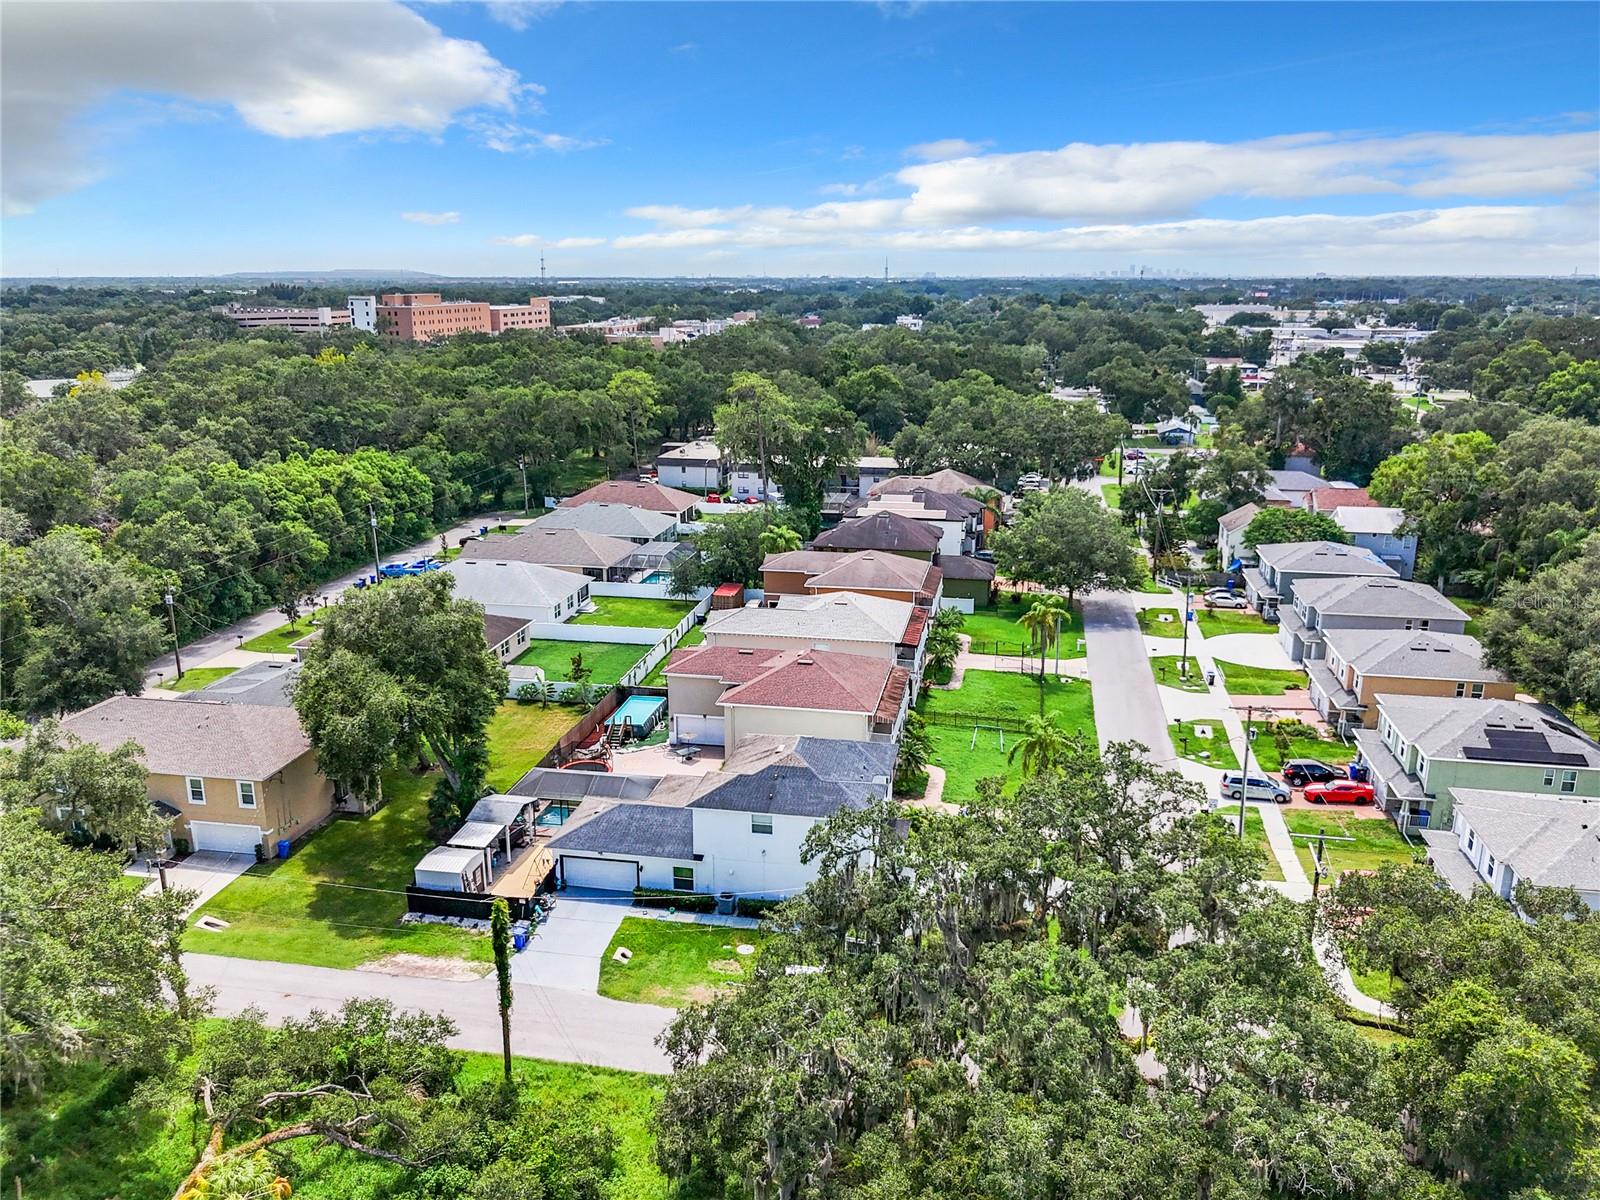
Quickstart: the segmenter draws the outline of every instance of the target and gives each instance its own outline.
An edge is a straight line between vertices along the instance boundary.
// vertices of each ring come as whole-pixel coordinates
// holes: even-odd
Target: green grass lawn
[[[1100,477],[1116,478],[1118,471],[1118,464],[1119,454],[1114,451],[1104,457],[1099,468]]]
[[[309,614],[292,623],[288,623],[243,642],[240,648],[249,651],[264,653],[277,653],[282,654],[293,653],[292,644],[308,635],[315,629]]]
[[[1267,881],[1281,882],[1285,878],[1280,865],[1267,838],[1261,813],[1257,807],[1247,804],[1245,809],[1244,838],[1264,854],[1265,861],[1260,878]],[[1235,806],[1230,809],[1221,810],[1224,814],[1236,819],[1238,810]]]
[[[506,791],[543,758],[563,735],[579,720],[581,714],[575,708],[552,704],[547,707],[510,701],[500,705],[487,730],[490,766],[486,776],[486,784],[497,793]]]
[[[762,946],[763,935],[755,930],[629,916],[624,919],[602,958],[598,993],[614,999],[673,1007],[708,1000],[744,976],[754,964],[757,954],[738,954],[737,945]],[[626,947],[634,956],[626,963],[619,963],[611,957],[618,947]]]
[[[63,1071],[36,1094],[23,1094],[7,1104],[4,1160],[0,1172],[2,1194],[68,1200],[165,1200],[198,1158],[204,1120],[184,1088],[193,1070],[192,1058],[162,1075],[149,1107],[133,1102],[140,1074],[90,1063]],[[585,1066],[514,1058],[514,1077],[522,1091],[563,1111],[599,1120],[616,1132],[618,1143],[614,1169],[603,1193],[613,1200],[691,1200],[702,1193],[674,1191],[655,1163],[652,1123],[664,1082],[658,1077]],[[312,1149],[308,1143],[286,1143],[273,1152],[286,1154],[296,1197],[384,1200],[406,1190],[402,1172],[387,1164],[333,1148]],[[459,1080],[462,1087],[500,1078],[500,1056],[462,1052]]]
[[[971,652],[1014,655],[1032,646],[1029,632],[1018,620],[1031,609],[1031,601],[1025,597],[1019,602],[1004,601],[987,608],[981,608],[965,616],[960,630],[972,638]],[[1062,623],[1060,631],[1060,655],[1063,659],[1081,657],[1085,652],[1078,644],[1084,635],[1081,611],[1074,609]],[[1052,648],[1049,658],[1054,659],[1056,651]]]
[[[1237,770],[1239,766],[1238,758],[1220,721],[1177,721],[1168,726],[1173,745],[1179,755],[1197,762],[1227,770]],[[1196,724],[1210,727],[1210,737],[1202,738],[1195,733]]]
[[[1180,675],[1181,655],[1159,655],[1150,657],[1150,668],[1158,684],[1180,690],[1204,694],[1210,690],[1205,682],[1203,670],[1197,660],[1191,655],[1188,660],[1188,675]]]
[[[608,687],[614,684],[646,654],[649,646],[604,642],[581,642],[532,639],[525,650],[514,660],[514,665],[541,667],[550,682],[567,681],[572,657],[581,652],[584,665],[592,671],[589,683]]]
[[[1226,689],[1230,694],[1247,695],[1281,695],[1292,689],[1303,689],[1306,685],[1306,674],[1298,670],[1284,670],[1252,667],[1227,662],[1219,659],[1216,664],[1223,675]]]
[[[664,669],[671,658],[670,654],[654,667],[641,682],[639,686],[665,687]],[[674,650],[700,645],[704,642],[704,624],[697,624],[690,629],[674,648]]]
[[[1120,500],[1123,489],[1123,485],[1108,483],[1101,485],[1101,492],[1103,500],[1107,507],[1114,510],[1120,509]]]
[[[220,932],[189,928],[182,945],[189,951],[348,969],[397,952],[468,959],[488,963],[492,957],[488,938],[443,925],[400,926],[399,918],[407,910],[403,888],[412,882],[415,863],[436,844],[427,833],[427,800],[437,777],[393,769],[384,776],[385,805],[370,816],[338,818],[306,839],[287,860],[272,859],[255,865],[202,907],[197,916],[212,915],[230,923]]]
[[[201,667],[187,669],[181,679],[170,679],[158,685],[164,690],[179,692],[186,692],[198,690],[232,674],[238,668],[226,667]]]
[[[1395,981],[1389,970],[1382,968],[1371,970],[1356,970],[1352,965],[1352,979],[1357,989],[1369,997],[1384,1003],[1392,1003],[1395,989]]]
[[[1257,735],[1251,745],[1252,759],[1267,771],[1280,771],[1284,759],[1307,758],[1318,759],[1334,767],[1349,762],[1356,758],[1357,748],[1336,739],[1304,736],[1290,738],[1286,755],[1281,753],[1275,740],[1271,735],[1269,722],[1252,721],[1250,727],[1257,730]]]
[[[977,797],[976,784],[980,779],[1001,774],[1013,785],[1020,777],[1020,766],[1007,758],[1019,735],[990,728],[978,730],[974,745],[974,723],[999,719],[1015,725],[1038,713],[1039,687],[1034,676],[968,669],[960,689],[930,691],[922,704],[935,750],[929,762],[946,771],[944,798],[959,805]],[[1045,709],[1067,732],[1081,732],[1093,742],[1095,735],[1092,699],[1087,681],[1046,678]]]
[[[1481,620],[1489,605],[1487,601],[1469,599],[1458,597],[1450,597],[1451,601],[1468,614],[1469,619],[1464,628],[1465,634],[1476,637],[1480,635]]]
[[[1344,811],[1285,808],[1283,814],[1291,834],[1315,834],[1323,830],[1330,836],[1350,836],[1357,839],[1353,842],[1326,842],[1324,880],[1336,879],[1341,872],[1352,870],[1374,870],[1387,863],[1412,862],[1413,852],[1390,820]],[[1296,853],[1309,878],[1313,870],[1311,843],[1298,836],[1295,840]]]
[[[584,612],[573,618],[570,624],[579,625],[593,624],[626,627],[660,628],[664,631],[673,628],[694,606],[694,602],[644,598],[603,596],[591,596],[591,603],[596,606],[596,612]]]
[[[1209,637],[1238,633],[1271,634],[1276,630],[1251,610],[1208,609],[1196,601],[1196,619],[1203,635]]]
[[[1142,632],[1148,636],[1181,639],[1183,635],[1183,625],[1180,611],[1172,608],[1145,608],[1136,610],[1137,619]]]
[[[592,456],[580,450],[572,453],[554,472],[547,485],[554,496],[564,498],[582,491],[608,478],[608,465],[606,459]]]

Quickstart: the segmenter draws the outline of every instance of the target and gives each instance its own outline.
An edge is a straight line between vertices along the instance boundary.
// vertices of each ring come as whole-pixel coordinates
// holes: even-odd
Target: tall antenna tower
[[[540,260],[540,276],[541,284],[543,284],[546,278],[545,257],[543,251],[541,251]]]
[[[889,281],[889,263],[886,255],[884,267],[884,281],[887,285]]]

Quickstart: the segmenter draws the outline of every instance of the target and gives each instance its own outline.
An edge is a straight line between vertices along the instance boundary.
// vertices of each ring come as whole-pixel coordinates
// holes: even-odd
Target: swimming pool
[[[628,698],[607,720],[607,725],[620,725],[631,723],[635,736],[644,737],[653,730],[663,715],[666,702],[662,697],[636,695]]]
[[[578,804],[566,804],[555,801],[536,817],[536,825],[540,827],[552,827],[561,826],[577,808]]]
[[[659,571],[654,571],[644,577],[641,582],[646,583],[662,583],[667,582],[670,577],[668,573]]]

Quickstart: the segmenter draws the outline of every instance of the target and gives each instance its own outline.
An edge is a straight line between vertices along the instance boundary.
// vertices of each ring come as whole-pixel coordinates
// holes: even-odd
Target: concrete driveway
[[[192,913],[217,894],[255,863],[255,856],[213,851],[199,851],[167,867],[166,874],[169,888],[186,890],[196,893],[196,897],[186,909],[186,913]],[[160,891],[160,879],[152,865],[148,872],[151,882],[143,889],[146,894]]]
[[[632,911],[631,896],[579,891],[561,892],[551,916],[536,928],[527,948],[512,957],[512,978],[516,982],[589,994],[596,994],[602,957],[625,916]]]

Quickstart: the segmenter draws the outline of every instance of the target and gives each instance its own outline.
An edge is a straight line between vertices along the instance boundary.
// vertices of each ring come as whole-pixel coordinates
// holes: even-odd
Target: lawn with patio
[[[1239,761],[1220,719],[1208,721],[1176,721],[1171,723],[1169,730],[1172,743],[1180,756],[1207,765],[1226,770],[1238,770]],[[1207,731],[1205,737],[1196,731],[1198,727]]]
[[[1305,726],[1287,738],[1287,750],[1281,750],[1269,722],[1252,720],[1249,726],[1257,732],[1251,746],[1252,757],[1266,771],[1280,771],[1284,760],[1302,758],[1317,759],[1332,766],[1339,766],[1354,760],[1358,752],[1357,748],[1331,737],[1324,737],[1317,733],[1314,727]],[[1288,722],[1292,726],[1301,726],[1300,722]],[[1312,729],[1309,734],[1303,729]]]
[[[186,669],[181,679],[176,678],[169,679],[157,685],[163,690],[177,692],[187,692],[201,689],[235,672],[238,668],[228,667],[201,667]]]
[[[273,859],[255,865],[198,910],[182,943],[186,951],[350,969],[395,953],[462,958],[485,964],[493,960],[488,938],[445,925],[400,925],[407,906],[403,888],[412,883],[415,864],[436,844],[428,834],[427,801],[437,777],[392,768],[384,774],[385,805],[368,817],[339,817],[298,845],[289,859]],[[193,922],[208,915],[229,922],[226,930],[194,929]]]
[[[1010,786],[1020,779],[1020,764],[1008,757],[1021,735],[1019,729],[1028,717],[1039,713],[1039,687],[1036,676],[968,669],[958,690],[931,690],[920,705],[934,749],[930,762],[946,771],[943,799],[959,804],[977,798],[976,782],[990,776],[1004,776]],[[1069,733],[1081,733],[1092,741],[1096,740],[1091,693],[1087,681],[1046,677],[1044,692],[1045,712]],[[1009,727],[1003,731],[992,726],[998,722]]]
[[[1303,671],[1255,667],[1232,663],[1217,659],[1216,664],[1224,679],[1225,687],[1228,693],[1238,695],[1282,695],[1291,690],[1306,688],[1307,678]]]
[[[1014,655],[1033,645],[1030,633],[1019,621],[1033,606],[1025,593],[1021,600],[1000,602],[965,615],[960,631],[972,638],[971,652],[976,653]],[[1060,655],[1062,659],[1081,657],[1086,653],[1078,644],[1084,635],[1081,611],[1074,609],[1062,621],[1060,631]],[[1048,657],[1053,660],[1056,655],[1053,646]]]
[[[311,615],[306,615],[243,642],[240,648],[251,652],[284,654],[293,653],[293,644],[312,633],[315,627]]]
[[[575,625],[593,624],[620,627],[660,628],[664,631],[675,627],[694,606],[694,602],[660,599],[610,596],[591,596],[590,603],[595,606],[595,611],[580,613],[568,623]]]
[[[1196,604],[1196,620],[1204,636],[1211,637],[1240,633],[1273,634],[1276,628],[1261,619],[1259,615],[1249,610],[1213,609]]]
[[[571,659],[581,653],[584,666],[590,670],[589,684],[611,687],[649,651],[648,645],[590,641],[564,641],[531,639],[527,647],[512,663],[517,666],[537,666],[543,670],[548,681],[555,682],[567,681],[571,673]]]
[[[1312,835],[1323,831],[1330,837],[1354,837],[1354,842],[1331,841],[1325,842],[1324,880],[1336,879],[1344,871],[1372,871],[1388,863],[1404,863],[1413,861],[1417,853],[1404,840],[1392,822],[1385,818],[1359,815],[1353,812],[1291,808],[1283,808],[1282,813],[1292,835]],[[1296,854],[1309,879],[1313,871],[1312,842],[1298,836],[1294,838]]]
[[[1150,657],[1151,670],[1158,684],[1179,690],[1197,693],[1207,693],[1209,689],[1204,678],[1204,672],[1198,661],[1191,655],[1185,661],[1181,655],[1159,655]],[[1179,668],[1187,663],[1187,673],[1181,673]]]
[[[1176,609],[1168,608],[1142,608],[1135,611],[1141,631],[1148,636],[1181,639],[1183,635],[1183,625],[1180,612]]]
[[[490,766],[485,779],[487,786],[497,793],[505,792],[541,760],[583,715],[578,709],[553,703],[546,707],[509,701],[500,705],[488,726],[487,733]]]
[[[674,1007],[710,1000],[747,975],[753,966],[764,937],[758,930],[633,916],[625,917],[601,960],[598,994],[617,1000]],[[625,947],[632,953],[628,963],[619,962],[613,957],[618,947]],[[752,951],[740,953],[740,946],[754,947]]]

